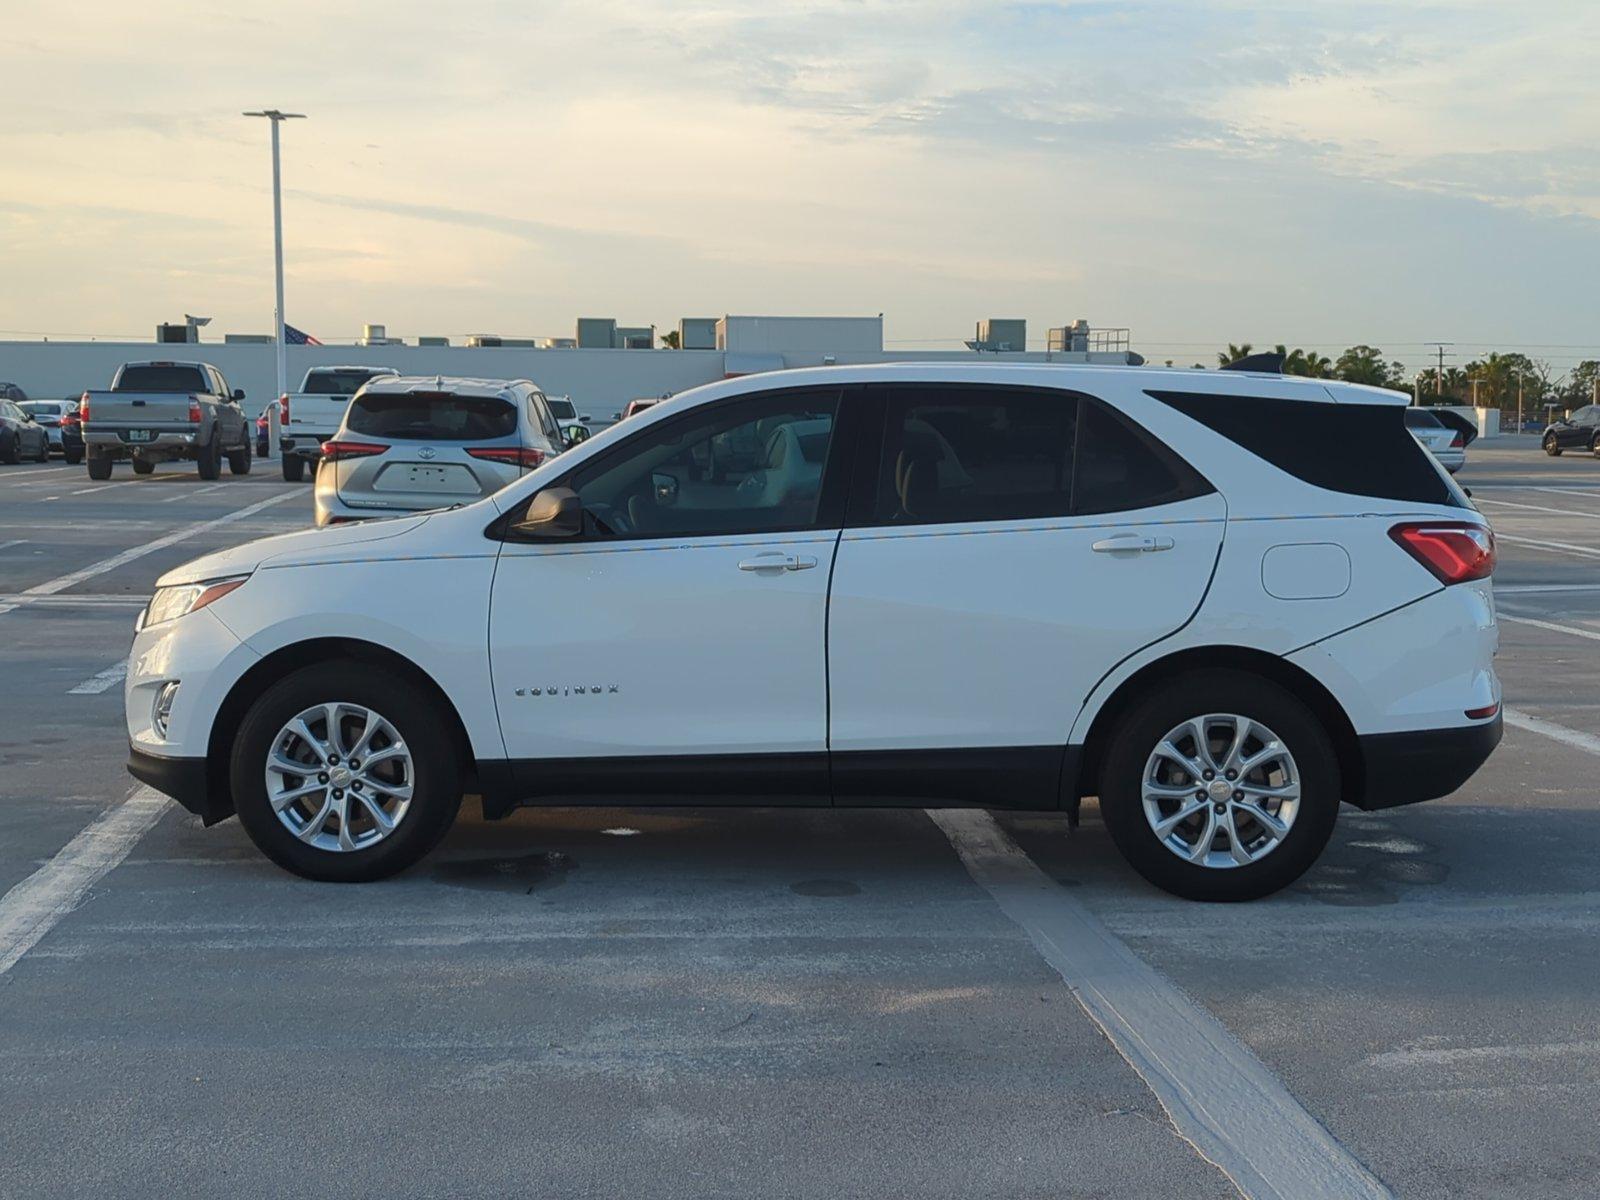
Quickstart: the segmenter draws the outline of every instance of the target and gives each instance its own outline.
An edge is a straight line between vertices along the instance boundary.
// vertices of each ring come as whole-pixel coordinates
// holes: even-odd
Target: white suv
[[[1239,900],[1277,890],[1301,875],[1328,841],[1340,801],[1375,809],[1446,795],[1473,774],[1500,738],[1491,530],[1404,427],[1404,396],[1342,384],[1255,374],[1084,367],[908,364],[787,371],[709,385],[662,402],[468,507],[266,539],[201,558],[166,575],[140,622],[125,689],[132,772],[212,823],[236,812],[262,851],[290,870],[329,881],[378,879],[414,863],[443,836],[467,791],[493,819],[521,805],[632,802],[962,806],[1075,812],[1092,795],[1119,847],[1147,880],[1186,897]]]

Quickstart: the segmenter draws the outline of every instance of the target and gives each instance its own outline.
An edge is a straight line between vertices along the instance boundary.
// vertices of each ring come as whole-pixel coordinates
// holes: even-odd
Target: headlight
[[[204,607],[246,583],[248,575],[217,580],[158,588],[146,608],[139,626],[142,629],[181,617]]]

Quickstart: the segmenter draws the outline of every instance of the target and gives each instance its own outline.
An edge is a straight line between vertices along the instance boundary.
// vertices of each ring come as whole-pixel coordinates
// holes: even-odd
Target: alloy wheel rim
[[[264,773],[268,800],[279,821],[299,840],[322,851],[345,853],[366,849],[389,837],[404,818],[412,802],[415,773],[411,752],[393,724],[370,707],[349,702],[328,702],[305,709],[283,724],[268,750]]]
[[[1141,802],[1148,824],[1162,845],[1179,858],[1206,869],[1228,869],[1252,865],[1271,853],[1286,840],[1300,809],[1302,780],[1292,752],[1267,725],[1239,714],[1215,713],[1194,717],[1174,727],[1156,743],[1147,760],[1141,783]]]

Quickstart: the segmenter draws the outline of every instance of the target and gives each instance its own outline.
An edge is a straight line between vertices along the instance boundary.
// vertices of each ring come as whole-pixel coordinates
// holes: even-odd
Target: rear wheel
[[[35,461],[39,463],[48,463],[50,456],[50,444],[48,438],[44,436],[41,440],[38,452]]]
[[[208,481],[215,480],[220,477],[222,455],[219,438],[214,431],[211,439],[197,452],[197,468],[200,479]]]
[[[92,480],[102,481],[110,478],[112,474],[113,460],[109,455],[89,451],[87,458],[87,467],[88,477]]]
[[[77,465],[84,459],[84,450],[80,447],[75,448],[69,447],[63,449],[63,457],[65,462],[69,465]]]
[[[1553,457],[1560,456],[1562,450],[1557,437],[1554,433],[1548,433],[1543,440],[1542,447],[1547,455]]]
[[[284,455],[281,461],[282,476],[285,481],[292,482],[300,482],[303,477],[305,460],[297,455]]]
[[[230,473],[236,476],[249,475],[252,464],[252,444],[247,440],[241,449],[231,452],[227,455]]]
[[[1237,901],[1265,896],[1292,883],[1317,859],[1332,833],[1340,797],[1340,771],[1332,743],[1316,716],[1290,692],[1271,681],[1243,672],[1218,670],[1182,676],[1162,684],[1122,720],[1108,749],[1101,779],[1101,812],[1114,841],[1133,867],[1151,883],[1176,895],[1198,900]]]
[[[156,467],[154,461],[135,455],[131,459],[133,472],[137,475],[151,475]]]
[[[0,433],[0,463],[13,464],[19,461],[18,443],[17,436],[13,433]]]
[[[235,740],[229,770],[237,814],[252,840],[269,858],[296,874],[324,881],[353,882],[383,879],[412,865],[436,845],[454,820],[461,801],[460,762],[436,701],[409,681],[386,670],[352,662],[336,662],[305,668],[273,685],[250,708]]]

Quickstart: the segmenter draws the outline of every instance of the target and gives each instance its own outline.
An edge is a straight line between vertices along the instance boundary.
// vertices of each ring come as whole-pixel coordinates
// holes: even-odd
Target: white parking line
[[[1497,541],[1539,549],[1555,553],[1573,555],[1586,558],[1600,558],[1600,549],[1591,548],[1568,543],[1519,537],[1508,535],[1495,530],[1495,537]]]
[[[190,494],[197,495],[201,495],[231,486],[228,482],[222,482],[200,488]]]
[[[1496,597],[1507,595],[1549,593],[1582,592],[1600,591],[1600,583],[1589,584],[1493,585]]]
[[[121,485],[117,483],[105,483],[66,493],[73,496],[82,495],[109,489]]]
[[[1478,498],[1477,503],[1553,514],[1577,516],[1592,519],[1600,519],[1600,512],[1576,510],[1536,505],[1486,498]]]
[[[1048,963],[1061,975],[1082,1007],[1153,1092],[1180,1134],[1234,1183],[1246,1197],[1390,1197],[1390,1191],[1304,1109],[1277,1078],[1211,1014],[1194,1003],[1134,953],[1074,897],[1049,878],[983,810],[927,810],[959,854],[970,875],[1029,936]]]
[[[1533,732],[1600,757],[1600,738],[1511,708],[1503,708],[1503,716],[1506,724]]]
[[[1575,626],[1561,624],[1544,620],[1509,614],[1502,610],[1497,614],[1499,620],[1548,630],[1594,640],[1600,641],[1600,632]]]
[[[128,663],[124,660],[111,666],[71,688],[67,694],[72,695],[99,694],[122,682],[126,676]]]
[[[0,594],[0,606],[10,605],[14,606],[25,605],[47,608],[103,607],[124,608],[139,608],[144,606],[148,597],[134,594],[112,593],[101,594],[83,593],[68,593],[48,596],[30,596],[22,594]]]
[[[303,495],[298,491],[278,493],[254,504],[219,517],[184,527],[81,569],[27,589],[7,603],[0,603],[0,616],[32,601],[38,597],[53,595],[86,580],[105,573],[151,553],[213,529],[242,520],[270,506]]]
[[[46,863],[0,898],[0,975],[4,974],[67,914],[102,876],[117,866],[170,806],[171,800],[150,788],[139,786],[123,802],[101,814]]]
[[[4,550],[19,545],[26,544],[27,539],[13,539],[4,542],[0,542],[0,550]]]

